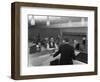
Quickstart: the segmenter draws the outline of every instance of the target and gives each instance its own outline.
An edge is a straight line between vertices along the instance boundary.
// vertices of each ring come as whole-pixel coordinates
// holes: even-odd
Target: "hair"
[[[69,42],[69,39],[67,38],[62,39],[66,41],[64,42]]]

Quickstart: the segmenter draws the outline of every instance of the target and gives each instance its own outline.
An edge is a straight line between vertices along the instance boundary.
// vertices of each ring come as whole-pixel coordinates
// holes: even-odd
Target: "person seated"
[[[46,36],[46,39],[45,37],[42,43],[42,44],[46,49],[47,47],[47,45],[49,41],[49,40]]]
[[[36,51],[36,43],[33,43],[31,47],[30,48],[29,52],[30,54],[35,53],[36,53],[37,49]]]
[[[41,43],[39,41],[36,45],[36,49],[38,53],[39,52],[41,51]]]

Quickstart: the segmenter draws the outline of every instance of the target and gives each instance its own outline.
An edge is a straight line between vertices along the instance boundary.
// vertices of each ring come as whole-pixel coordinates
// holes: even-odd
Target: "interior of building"
[[[43,15],[45,16],[41,15],[42,16],[38,15],[28,15],[28,50],[29,48],[28,56],[29,60],[28,65],[31,66],[44,66],[42,65],[46,66],[50,65],[50,63],[53,59],[54,58],[49,55],[49,54],[53,52],[51,50],[47,50],[43,48],[41,48],[41,49],[37,51],[37,50],[34,46],[35,43],[37,46],[39,41],[41,44],[42,45],[44,45],[43,41],[46,39],[48,39],[52,37],[57,45],[59,46],[62,42],[63,37],[64,38],[68,38],[69,40],[69,44],[74,47],[75,43],[75,42],[79,44],[79,48],[75,49],[76,59],[76,61],[74,61],[74,64],[87,64],[88,62],[87,45],[88,47],[87,43],[88,39],[87,41],[88,23],[88,18],[86,17],[81,17],[59,16],[49,16]]]

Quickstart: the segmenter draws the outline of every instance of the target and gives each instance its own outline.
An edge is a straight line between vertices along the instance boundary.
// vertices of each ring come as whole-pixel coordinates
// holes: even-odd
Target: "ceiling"
[[[63,16],[42,16],[34,15],[36,16],[32,15],[28,15],[28,21],[30,25],[38,26],[42,26],[40,25],[45,26],[47,25],[47,21],[48,22],[50,26],[60,24],[68,24],[69,22],[73,23],[77,22],[81,22],[82,20],[83,19],[86,23],[88,20],[88,18],[86,17],[77,17]]]

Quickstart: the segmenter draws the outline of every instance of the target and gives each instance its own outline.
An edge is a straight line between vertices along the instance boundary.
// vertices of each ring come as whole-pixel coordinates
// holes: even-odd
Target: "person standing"
[[[55,57],[60,54],[61,54],[59,62],[59,65],[69,65],[73,64],[73,59],[75,59],[74,49],[70,44],[69,46],[69,41],[66,37],[63,41],[63,43],[64,44],[60,45],[59,50],[52,56]]]
[[[76,50],[80,50],[80,43],[76,40],[74,40],[74,49]]]
[[[51,37],[50,40],[47,45],[47,49],[50,50],[57,49],[57,44],[55,42],[53,37]]]
[[[85,47],[86,41],[86,37],[83,37],[82,39],[82,43]]]

